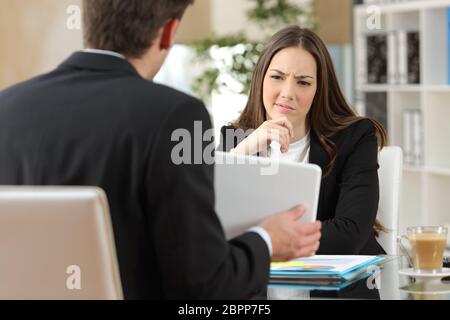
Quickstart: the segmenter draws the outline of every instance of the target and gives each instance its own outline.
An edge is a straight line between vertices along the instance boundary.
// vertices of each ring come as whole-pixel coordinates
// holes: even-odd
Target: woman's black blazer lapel
[[[311,130],[310,137],[310,154],[309,163],[318,165],[322,170],[322,177],[324,176],[326,168],[329,162],[329,157],[325,150],[320,143],[319,140],[317,136],[313,130]]]

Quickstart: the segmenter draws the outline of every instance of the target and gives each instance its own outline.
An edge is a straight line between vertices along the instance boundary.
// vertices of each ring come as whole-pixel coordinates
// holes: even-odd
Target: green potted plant
[[[246,13],[250,23],[255,24],[262,33],[263,42],[251,40],[244,31],[238,33],[225,36],[212,35],[205,39],[196,42],[192,45],[196,55],[196,60],[201,61],[204,67],[203,71],[193,82],[193,91],[206,100],[214,93],[224,93],[247,94],[249,90],[253,70],[263,47],[262,43],[272,35],[274,31],[291,24],[296,24],[315,29],[312,1],[304,1],[303,5],[293,0],[246,0],[253,2],[254,6]]]

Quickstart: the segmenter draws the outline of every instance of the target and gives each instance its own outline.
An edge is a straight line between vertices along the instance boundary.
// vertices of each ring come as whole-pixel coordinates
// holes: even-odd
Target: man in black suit
[[[0,93],[0,185],[84,185],[99,186],[105,190],[109,200],[124,294],[126,299],[243,298],[251,297],[265,288],[268,280],[269,262],[311,255],[318,249],[320,234],[320,223],[300,224],[295,221],[302,215],[303,210],[298,208],[275,215],[248,232],[227,242],[217,216],[214,211],[213,166],[203,161],[199,164],[175,164],[171,152],[179,141],[172,141],[172,133],[179,128],[194,134],[195,121],[200,121],[204,131],[212,127],[204,106],[199,100],[150,81],[159,70],[172,44],[179,20],[192,0],[84,0],[85,43],[88,49],[74,54],[54,71],[8,89]],[[203,150],[208,142],[203,141]]]

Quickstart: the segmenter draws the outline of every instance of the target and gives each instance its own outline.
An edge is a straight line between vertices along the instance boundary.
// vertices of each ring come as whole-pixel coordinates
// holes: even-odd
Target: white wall
[[[0,89],[52,69],[65,59],[72,52],[82,48],[82,30],[71,30],[67,28],[67,20],[72,16],[66,12],[69,5],[80,5],[82,0],[0,0]]]
[[[263,35],[260,29],[252,23],[249,23],[246,13],[250,8],[254,6],[254,2],[246,0],[211,0],[211,5],[212,17],[211,21],[212,25],[212,30],[218,34],[224,35],[244,30],[249,38],[256,40],[260,40]],[[295,0],[291,3],[296,3],[300,5],[311,2],[311,0]]]

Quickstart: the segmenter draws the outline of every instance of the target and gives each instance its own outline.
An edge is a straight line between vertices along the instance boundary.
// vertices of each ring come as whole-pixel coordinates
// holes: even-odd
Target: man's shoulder
[[[167,86],[149,81],[134,75],[124,75],[107,77],[103,75],[99,76],[84,76],[72,70],[58,69],[51,72],[15,85],[0,92],[0,107],[14,107],[29,108],[32,104],[35,109],[34,100],[38,97],[41,104],[44,100],[49,105],[60,105],[62,101],[68,105],[82,105],[93,113],[97,112],[111,119],[118,118],[131,119],[136,127],[141,124],[145,127],[153,126],[170,116],[174,117],[197,118],[206,118],[208,113],[204,105],[199,99]],[[105,107],[109,110],[108,114],[104,114]],[[60,112],[55,109],[55,113]]]
[[[8,97],[13,97],[20,93],[25,92],[28,88],[32,88],[44,78],[48,77],[51,73],[52,72],[48,73],[42,74],[26,80],[11,85],[1,90],[0,91],[0,98],[6,99]]]
[[[165,98],[171,101],[175,101],[181,104],[188,104],[190,103],[195,104],[199,104],[203,105],[202,101],[193,96],[173,88],[169,87],[165,85],[152,82],[150,82],[150,85],[155,89],[157,93],[161,94]]]
[[[136,79],[133,83],[129,83],[129,91],[130,98],[134,98],[140,100],[144,99],[147,102],[157,106],[162,109],[169,112],[183,108],[193,108],[197,107],[204,108],[203,102],[195,97],[188,94],[162,84],[159,84],[154,82],[141,79]],[[142,103],[138,104],[142,106]]]

